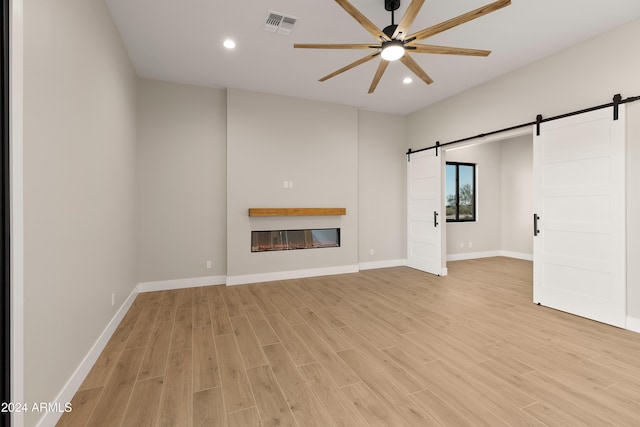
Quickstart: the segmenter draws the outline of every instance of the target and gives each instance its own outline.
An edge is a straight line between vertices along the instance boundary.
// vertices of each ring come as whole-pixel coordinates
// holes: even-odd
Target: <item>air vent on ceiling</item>
[[[297,18],[290,16],[285,15],[277,12],[269,11],[266,21],[265,25],[264,30],[268,32],[277,33],[283,35],[289,35],[292,31],[295,25]]]

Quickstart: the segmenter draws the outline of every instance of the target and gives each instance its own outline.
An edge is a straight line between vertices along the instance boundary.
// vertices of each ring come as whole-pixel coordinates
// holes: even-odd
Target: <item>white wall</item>
[[[501,142],[476,145],[460,149],[448,150],[445,155],[446,161],[457,162],[466,162],[476,164],[476,222],[446,222],[446,255],[499,251],[502,243],[501,174]]]
[[[358,231],[358,257],[361,267],[376,267],[382,265],[393,265],[394,261],[401,264],[406,258],[406,158],[403,154],[405,145],[405,117],[364,111],[358,111],[358,200],[359,206]]]
[[[446,161],[456,161],[476,164],[477,208],[477,222],[446,222],[446,253],[449,259],[462,259],[472,257],[500,254],[528,259],[533,255],[532,224],[533,195],[532,170],[532,135],[525,135],[446,151]]]
[[[501,250],[516,256],[533,256],[533,221],[532,217],[533,209],[533,143],[531,135],[501,141],[501,204],[502,216],[501,227],[502,231],[501,244]]]
[[[152,282],[200,277],[229,275],[232,283],[235,277],[301,270],[361,265],[365,268],[402,263],[406,256],[405,225],[405,202],[406,159],[403,154],[405,117],[361,111],[348,107],[242,91],[229,90],[229,129],[227,138],[227,92],[197,87],[142,79],[138,86],[137,215],[137,281]],[[343,248],[281,253],[249,254],[249,226],[262,229],[341,226]],[[326,206],[347,207],[347,216],[324,218],[247,218],[247,208],[263,206]],[[227,271],[227,231],[229,236],[229,253],[235,254]],[[294,188],[285,190],[282,186],[284,180],[294,181]],[[227,197],[234,215],[227,221]],[[213,260],[213,269],[205,269],[205,260]]]
[[[11,398],[15,401],[24,401],[24,256],[23,179],[23,11],[22,0],[11,0],[9,5],[10,11],[10,60],[10,113],[10,122],[9,126],[10,138],[10,159],[11,169],[10,173],[11,197],[10,207],[11,213],[10,224],[10,268],[11,272],[10,285],[11,328],[10,333],[10,365]],[[12,422],[14,427],[22,427],[24,419],[24,414],[14,414]]]
[[[415,149],[434,144],[437,140],[444,142],[535,120],[537,113],[548,117],[609,102],[615,93],[621,93],[623,97],[640,95],[640,55],[632,54],[636,40],[640,40],[640,21],[635,21],[534,63],[412,114],[407,118],[407,146]],[[628,315],[640,319],[640,273],[631,260],[628,264],[627,276],[628,292]],[[628,154],[637,157],[638,134],[637,123],[640,119],[640,109],[631,104],[627,116],[631,134],[628,139]],[[639,218],[637,213],[628,210],[628,230],[636,234],[628,238],[628,256],[640,254],[640,238],[637,234]],[[629,167],[627,175],[627,200],[629,205],[635,206],[632,201],[636,194],[640,194],[640,168]]]
[[[628,316],[636,319],[635,330],[640,332],[640,262],[640,216],[640,180],[640,135],[640,101],[627,105],[627,161],[626,165],[627,173],[627,299]]]
[[[33,0],[24,2],[24,277],[25,402],[52,402],[135,285],[134,241],[135,161],[135,109],[136,77],[104,2],[100,0],[70,0],[63,2]],[[41,414],[28,413],[25,425],[34,425]],[[111,304],[111,293],[116,294],[116,305]]]
[[[612,101],[613,94],[620,93],[624,97],[640,94],[640,81],[637,77],[640,66],[640,56],[631,54],[635,41],[640,33],[640,21],[635,21],[483,84],[409,115],[407,119],[407,142],[409,147],[416,149],[432,145],[438,140],[442,143],[535,120],[537,113],[548,117]]]
[[[349,268],[357,267],[358,259],[358,112],[356,108],[265,94],[229,89],[227,95],[227,281],[235,283],[255,280],[256,275],[303,270],[319,270],[338,267]],[[341,247],[290,251],[250,253],[251,230],[272,230],[341,227]],[[253,218],[248,217],[248,209],[262,207],[342,207],[347,209],[346,216]],[[283,180],[293,181],[294,188],[283,189]]]
[[[137,124],[138,129],[136,165],[137,181],[137,282],[147,282],[226,275],[226,91],[141,79],[138,88]],[[213,268],[207,269],[206,261],[211,261]]]

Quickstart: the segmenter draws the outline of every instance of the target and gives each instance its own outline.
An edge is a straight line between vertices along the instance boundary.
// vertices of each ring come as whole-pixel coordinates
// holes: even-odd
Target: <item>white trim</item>
[[[340,274],[357,273],[359,270],[357,265],[347,265],[345,266],[331,267],[312,269],[296,270],[266,273],[235,276],[227,276],[226,285],[235,285],[283,280]]]
[[[442,267],[440,276],[447,276],[448,274],[448,268],[446,267]]]
[[[533,254],[508,251],[501,250],[501,256],[507,257],[524,260],[531,261],[533,261]]]
[[[455,254],[448,254],[446,258],[448,262],[449,261],[455,261],[473,259],[492,257],[502,256],[502,251],[498,250],[493,251],[474,252]]]
[[[102,352],[109,340],[131,306],[139,292],[139,287],[136,286],[113,317],[75,371],[59,393],[53,401],[63,404],[70,402]],[[39,421],[36,426],[40,427],[55,426],[63,414],[58,412],[47,412]]]
[[[137,286],[140,292],[148,292],[157,291],[178,289],[225,284],[226,280],[226,276],[220,276],[198,277],[194,278],[180,279],[139,283]]]
[[[13,402],[24,402],[24,248],[23,187],[23,32],[23,0],[10,0],[10,7],[10,98],[10,157],[11,169],[10,173],[11,185],[11,223],[10,227],[11,241],[10,253],[11,263],[11,277],[10,282],[11,304],[11,397]],[[12,413],[11,422],[12,427],[24,427],[24,413]]]
[[[455,144],[454,146],[442,147],[443,151],[452,151],[460,149],[467,148],[477,145],[494,142],[497,142],[522,136],[533,134],[533,126],[529,126],[501,132],[487,136],[477,137],[465,142]]]
[[[447,261],[455,261],[473,259],[492,257],[496,257],[500,256],[513,258],[531,261],[533,261],[533,254],[522,253],[509,251],[499,250],[494,251],[472,252],[467,253],[453,254],[447,254]]]
[[[395,267],[402,266],[407,266],[407,259],[394,259],[392,260],[388,260],[369,262],[359,263],[359,270],[365,270],[385,268]]]
[[[626,324],[626,329],[635,332],[640,333],[640,318],[636,318],[628,316],[627,315]]]

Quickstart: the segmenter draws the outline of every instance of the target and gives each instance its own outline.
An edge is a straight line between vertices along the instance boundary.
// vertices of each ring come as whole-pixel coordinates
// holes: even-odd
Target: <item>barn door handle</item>
[[[438,222],[437,220],[438,214],[435,210],[434,212],[434,227],[437,227],[439,223]]]
[[[540,232],[540,230],[538,228],[538,220],[541,218],[536,214],[534,212],[533,216],[534,224],[534,236],[537,236]]]

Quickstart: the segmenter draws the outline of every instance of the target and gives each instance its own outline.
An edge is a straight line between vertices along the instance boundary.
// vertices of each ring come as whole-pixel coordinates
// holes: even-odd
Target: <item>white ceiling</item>
[[[493,50],[489,58],[418,54],[411,55],[435,81],[428,87],[399,62],[391,63],[373,95],[367,93],[379,60],[375,59],[322,83],[317,79],[367,55],[366,50],[337,50],[293,49],[293,43],[368,43],[376,40],[333,0],[106,0],[137,73],[141,77],[218,88],[235,88],[349,105],[367,110],[400,114],[407,114],[630,21],[640,18],[640,0],[513,0],[510,6],[427,39],[422,43]],[[427,0],[409,32],[414,32],[487,4],[492,0]],[[351,0],[352,4],[381,29],[391,23],[391,14],[384,10],[384,0]],[[291,36],[264,32],[264,24],[269,10],[297,17],[298,21]],[[233,38],[238,45],[232,52],[221,46],[224,38]],[[398,24],[410,0],[404,0],[394,19]],[[404,85],[401,80],[408,75],[414,78],[413,84]]]

